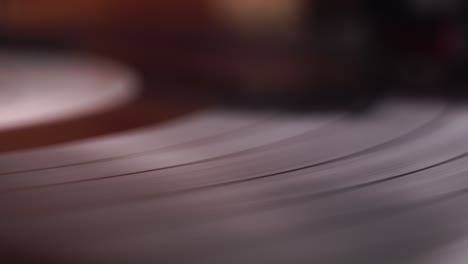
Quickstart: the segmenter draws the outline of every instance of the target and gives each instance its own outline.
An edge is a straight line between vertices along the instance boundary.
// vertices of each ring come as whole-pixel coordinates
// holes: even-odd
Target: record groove
[[[466,107],[437,101],[422,102],[393,98],[359,117],[344,113],[291,115],[271,114],[241,114],[207,111],[169,124],[83,142],[0,155],[0,210],[0,237],[6,241],[16,241],[37,252],[78,263],[267,263],[405,263],[426,264],[428,257],[436,255],[445,264],[460,264],[442,249],[468,239],[468,111]],[[461,246],[455,253],[460,254],[468,248]]]

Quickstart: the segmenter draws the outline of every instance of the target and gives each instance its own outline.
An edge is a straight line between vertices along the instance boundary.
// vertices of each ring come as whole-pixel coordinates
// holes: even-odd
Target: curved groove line
[[[186,145],[195,145],[195,146],[209,142],[212,140],[225,140],[224,137],[230,137],[237,134],[241,134],[270,120],[271,119],[265,119],[247,126],[239,128],[212,136],[213,137],[202,138],[188,142],[175,144],[175,145],[152,149],[145,151],[106,158],[105,158],[82,162],[63,165],[46,167],[42,168],[26,170],[10,172],[0,173],[0,176],[12,175],[31,172],[43,171],[53,169],[65,168],[78,166],[97,163],[102,162],[118,160],[135,157],[142,156],[153,152],[162,151],[180,148]]]
[[[31,172],[43,171],[47,170],[72,167],[109,161],[113,161],[142,156],[152,153],[152,152],[174,150],[174,149],[186,147],[186,145],[192,146],[196,146],[209,143],[215,140],[225,140],[224,137],[228,138],[236,135],[237,134],[242,134],[246,132],[254,127],[257,127],[265,123],[270,121],[275,116],[272,116],[267,119],[262,120],[254,123],[250,125],[232,130],[227,132],[218,134],[211,137],[203,138],[188,142],[176,144],[175,145],[158,148],[145,151],[112,157],[88,161],[57,166],[53,166],[35,169],[26,170],[0,173],[0,176],[12,175]],[[314,131],[328,126],[344,118],[349,115],[343,115],[331,119],[321,126],[317,128],[313,129]]]
[[[443,117],[449,113],[449,112],[446,108],[441,114],[423,125],[401,136],[379,144],[366,149],[343,156],[293,169],[262,175],[255,177],[230,181],[182,190],[164,193],[167,194],[178,193],[225,186],[233,184],[238,184],[277,176],[288,173],[295,172],[336,162],[360,156],[364,154],[375,152],[385,148],[389,146],[396,145],[422,133],[426,133],[430,131],[442,121],[444,121]],[[271,148],[278,144],[283,144],[283,141],[270,144],[266,146],[260,146],[260,147],[229,154],[213,158],[199,161],[176,165],[155,169],[135,172],[109,176],[101,177],[93,179],[80,180],[61,183],[34,186],[23,188],[17,188],[7,189],[1,192],[0,193],[1,194],[19,191],[60,186],[81,183],[90,182],[135,175],[139,174],[159,171],[204,163],[206,162],[222,160],[228,157],[234,157],[259,148]],[[288,141],[293,138],[282,140],[284,141]]]
[[[12,175],[17,174],[32,172],[43,171],[52,169],[65,168],[77,166],[97,163],[101,162],[119,160],[127,158],[131,158],[145,155],[154,152],[158,151],[176,149],[181,147],[185,147],[186,144],[190,145],[193,144],[196,146],[204,143],[202,141],[210,142],[207,140],[212,140],[213,137],[217,138],[221,138],[227,134],[236,134],[240,132],[230,131],[228,132],[219,134],[212,137],[204,138],[196,140],[189,142],[177,144],[176,145],[159,148],[154,149],[142,152],[123,155],[107,158],[100,159],[89,161],[69,164],[57,166],[53,166],[42,168],[26,170],[0,173],[0,176]],[[330,122],[325,122],[327,124],[312,130],[314,131],[325,128],[337,121],[341,120],[350,115],[352,113],[347,113],[346,115],[342,115],[331,119]],[[271,119],[266,119],[247,126],[235,130],[243,130],[269,121]],[[291,139],[295,138],[299,138],[305,135],[311,131],[289,138]],[[444,112],[445,108],[440,111]]]
[[[316,198],[318,199],[340,194],[357,190],[376,185],[381,184],[409,176],[413,174],[427,171],[435,168],[441,166],[446,165],[451,163],[468,157],[468,152],[459,155],[454,157],[422,168],[399,174],[385,178],[361,183],[340,188],[333,189],[325,191],[320,191],[315,193],[309,194],[305,194],[292,197],[286,197],[280,200],[284,204],[294,204],[307,202],[306,198],[307,199],[312,199]]]

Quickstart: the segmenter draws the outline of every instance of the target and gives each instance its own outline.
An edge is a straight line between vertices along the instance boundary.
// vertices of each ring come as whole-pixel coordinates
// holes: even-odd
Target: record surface
[[[131,131],[68,144],[0,154],[0,241],[4,246],[7,257],[27,263],[42,261],[46,263],[309,263],[424,263],[463,264],[468,260],[468,107],[437,101],[419,101],[389,97],[368,112],[359,115],[343,112],[288,114],[279,112],[253,112],[219,109],[207,109],[165,123]]]

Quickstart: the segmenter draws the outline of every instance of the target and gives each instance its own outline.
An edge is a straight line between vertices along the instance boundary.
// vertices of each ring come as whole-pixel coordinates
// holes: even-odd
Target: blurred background
[[[345,93],[351,89],[363,89],[367,92],[392,85],[400,87],[406,83],[405,89],[446,90],[462,83],[466,61],[467,3],[462,0],[402,0],[382,1],[360,0],[182,0],[161,1],[140,0],[2,0],[1,14],[3,42],[17,45],[21,42],[51,47],[69,48],[93,52],[112,57],[134,66],[149,79],[163,80],[188,84],[199,92],[203,90],[216,91],[237,90],[252,96],[262,96],[288,93],[292,95],[298,91],[317,92],[333,88]]]

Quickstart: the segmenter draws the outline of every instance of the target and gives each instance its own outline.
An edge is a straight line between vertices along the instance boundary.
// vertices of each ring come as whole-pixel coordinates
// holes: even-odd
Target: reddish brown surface
[[[194,25],[200,26],[210,22],[211,14],[209,6],[210,0],[172,0],[168,1],[140,0],[57,0],[13,0],[8,3],[7,26],[11,31],[22,32],[55,32],[73,34],[86,32],[111,31],[116,29],[145,27],[149,29],[154,26],[159,26],[171,28],[176,27],[188,27]]]
[[[96,136],[103,135],[159,123],[181,116],[195,110],[205,104],[196,99],[182,98],[172,95],[143,97],[142,98],[126,106],[107,112],[81,118],[53,124],[12,131],[0,132],[0,151],[7,151],[30,148],[73,141]]]

